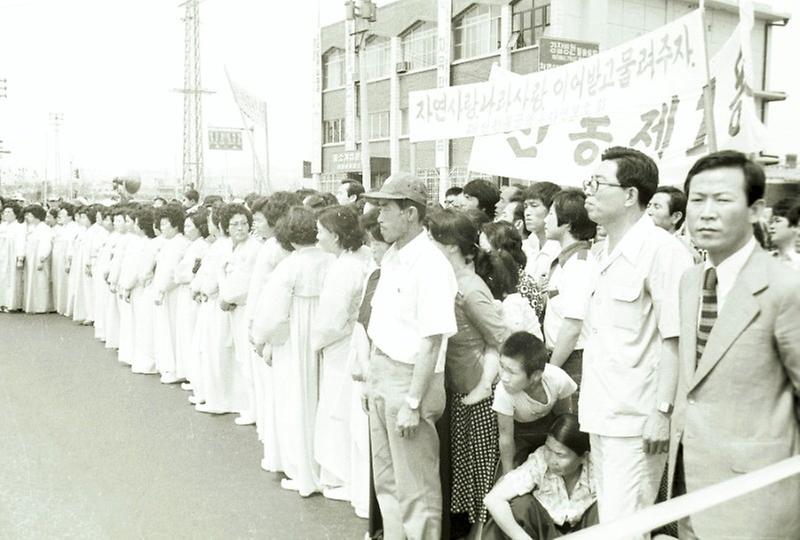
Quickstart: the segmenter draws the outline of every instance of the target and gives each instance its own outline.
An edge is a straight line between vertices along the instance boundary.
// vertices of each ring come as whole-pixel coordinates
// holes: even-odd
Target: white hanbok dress
[[[137,264],[146,238],[133,233],[126,233],[126,238],[119,273],[116,280],[117,299],[119,314],[119,341],[118,360],[122,363],[132,366],[134,358],[134,325],[132,300],[127,291],[132,291],[138,280],[138,269]]]
[[[223,370],[222,379],[230,381],[230,390],[240,407],[236,411],[241,413],[244,418],[255,419],[254,383],[250,353],[252,349],[249,341],[248,324],[245,312],[248,291],[258,253],[262,243],[253,237],[248,237],[246,240],[234,246],[222,266],[219,281],[219,300],[235,306],[233,310],[226,312],[229,318],[233,341],[235,362],[229,366],[220,366]]]
[[[254,400],[256,408],[256,421],[257,433],[264,446],[262,466],[267,471],[282,471],[275,431],[274,396],[272,367],[266,363],[265,358],[271,359],[271,346],[266,346],[263,339],[256,339],[264,333],[257,328],[258,324],[257,318],[259,313],[272,308],[268,305],[262,304],[262,296],[264,288],[278,263],[290,254],[280,244],[274,236],[266,240],[259,249],[248,292],[245,313],[251,341],[265,345],[261,354],[256,354],[255,350],[250,351],[254,383]]]
[[[24,258],[26,243],[26,228],[24,224],[15,221],[8,223],[4,222],[0,223],[0,306],[11,311],[22,309],[23,287],[23,268],[17,267],[17,260]]]
[[[66,262],[68,266],[67,293],[67,303],[64,315],[71,318],[74,316],[81,277],[84,272],[84,264],[82,256],[82,247],[87,235],[88,229],[76,223],[77,228],[75,237],[69,246],[66,256]],[[80,321],[85,320],[85,308],[81,306],[82,315],[83,317]]]
[[[349,492],[351,475],[351,432],[350,421],[353,383],[348,362],[351,338],[357,319],[367,272],[372,268],[373,262],[369,248],[362,246],[358,251],[343,251],[333,262],[325,275],[316,316],[312,325],[312,343],[314,348],[322,352],[320,376],[320,391],[315,433],[315,457],[320,466],[320,480],[324,486],[345,486]],[[368,471],[368,461],[364,465]]]
[[[96,299],[95,268],[99,253],[109,233],[101,224],[93,224],[88,228],[81,247],[81,257],[83,262],[80,279],[76,293],[75,307],[73,313],[73,320],[80,322],[94,322],[96,327],[95,315],[96,311]]]
[[[52,311],[51,272],[50,257],[52,252],[53,230],[43,222],[28,227],[27,231],[25,253],[24,292],[24,301],[23,310],[27,313],[47,313]]]
[[[176,332],[177,310],[177,285],[174,278],[175,269],[189,246],[189,242],[180,232],[169,239],[165,239],[162,247],[158,252],[153,280],[153,291],[154,299],[162,299],[160,305],[155,306],[154,325],[154,346],[157,368],[164,378],[165,382],[173,382],[178,379],[176,372]]]
[[[116,237],[109,266],[108,275],[106,279],[108,296],[106,297],[105,324],[105,339],[106,348],[118,349],[119,345],[120,329],[120,302],[117,292],[117,283],[121,270],[126,246],[130,238],[129,233],[115,233]]]
[[[131,292],[131,302],[133,310],[134,330],[133,341],[134,345],[133,358],[131,369],[133,373],[144,374],[153,374],[157,373],[154,349],[154,315],[155,309],[152,291],[152,283],[156,257],[164,241],[160,236],[155,238],[146,238],[142,244],[142,248],[137,266],[137,281]]]
[[[110,295],[106,281],[110,268],[112,253],[119,233],[109,232],[105,229],[102,230],[106,230],[106,234],[97,236],[98,244],[96,254],[93,258],[92,269],[92,275],[94,295],[94,317],[95,337],[105,342],[106,320],[106,308],[107,300]]]
[[[324,276],[334,257],[315,246],[306,246],[296,250],[278,264],[264,288],[263,304],[271,307],[268,313],[259,314],[266,341],[272,346],[272,361],[274,381],[276,430],[279,437],[280,460],[284,473],[295,482],[302,497],[320,491],[319,466],[314,456],[314,436],[319,390],[319,355],[313,348],[311,342],[311,327],[316,315]]]
[[[200,237],[193,241],[186,250],[174,272],[174,279],[177,286],[176,297],[177,295],[176,338],[176,372],[178,377],[193,381],[196,377],[192,370],[198,364],[195,360],[194,332],[197,320],[198,304],[193,300],[190,285],[195,276],[195,267],[202,259],[208,249],[209,245],[205,238]]]
[[[76,237],[79,232],[80,228],[74,221],[70,220],[67,224],[54,228],[53,244],[51,260],[51,271],[53,302],[55,311],[62,315],[66,315],[68,311],[69,301],[69,274],[67,271],[67,263]]]

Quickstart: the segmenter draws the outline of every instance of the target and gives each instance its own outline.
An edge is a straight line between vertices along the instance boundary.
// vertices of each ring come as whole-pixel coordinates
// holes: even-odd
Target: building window
[[[489,54],[499,49],[501,32],[500,7],[493,5],[474,5],[454,20],[453,39],[453,52],[455,60],[464,59]]]
[[[345,121],[343,117],[338,119],[328,120],[323,122],[323,144],[341,143],[345,141]]]
[[[536,45],[538,38],[543,36],[546,28],[550,26],[550,0],[519,0],[512,5],[512,30],[513,34],[516,38],[515,47],[518,48]]]
[[[420,69],[435,65],[436,61],[437,45],[437,27],[431,23],[418,24],[402,37],[402,60],[410,65],[408,69],[413,70]]]
[[[370,127],[369,140],[384,139],[389,137],[389,112],[387,111],[369,113],[369,123]]]
[[[364,54],[366,54],[366,75],[365,80],[372,80],[389,76],[390,52],[390,41],[374,39],[367,43]]]
[[[345,85],[345,53],[340,49],[335,49],[323,57],[323,89],[339,88]]]

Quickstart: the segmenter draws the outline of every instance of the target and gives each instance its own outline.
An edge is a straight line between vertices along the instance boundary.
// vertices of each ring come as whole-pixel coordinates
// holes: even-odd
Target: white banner
[[[621,95],[636,95],[631,91],[639,87],[668,82],[672,84],[680,83],[692,87],[706,79],[700,10],[696,10],[652,32],[584,60],[541,72],[500,80],[413,92],[409,96],[410,120],[410,137],[413,142],[485,135],[590,116],[601,116],[608,113],[610,102]]]
[[[608,103],[610,112],[503,134],[479,137],[474,140],[469,167],[471,171],[535,181],[547,180],[568,186],[580,187],[583,180],[589,176],[597,165],[603,150],[612,146],[632,147],[653,157],[659,165],[662,184],[682,185],[687,171],[698,157],[707,153],[702,82],[689,90],[660,83],[637,89],[637,98],[621,95]],[[718,147],[749,152],[761,151],[765,130],[757,116],[751,88],[749,31],[752,27],[745,18],[711,63],[711,73],[715,80],[715,99],[714,114]],[[491,77],[502,80],[521,76],[496,68]]]

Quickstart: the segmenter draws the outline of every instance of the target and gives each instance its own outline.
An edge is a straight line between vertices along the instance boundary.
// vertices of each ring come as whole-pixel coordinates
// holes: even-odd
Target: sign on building
[[[209,150],[230,150],[241,151],[243,147],[242,144],[242,129],[209,129]]]
[[[543,37],[539,39],[539,70],[543,70],[570,63],[592,56],[599,53],[599,45],[596,43],[547,37]]]
[[[356,172],[362,172],[361,153],[358,151],[346,151],[344,152],[333,154],[331,159],[333,172],[337,173]]]

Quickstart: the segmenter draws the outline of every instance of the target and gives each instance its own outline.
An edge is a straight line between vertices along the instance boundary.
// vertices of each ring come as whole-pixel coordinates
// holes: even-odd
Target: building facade
[[[410,143],[408,97],[412,91],[487,81],[493,64],[523,75],[539,70],[539,39],[545,37],[581,42],[603,51],[657,28],[697,8],[697,2],[670,0],[399,0],[379,8],[375,22],[344,20],[322,28],[315,44],[317,86],[314,98],[314,138],[312,172],[321,190],[331,191],[347,177],[359,180],[376,190],[391,173],[404,170],[428,179],[433,198],[449,185],[459,185],[476,176],[467,170],[473,139]],[[763,87],[767,79],[770,27],[785,24],[788,16],[756,2],[752,41],[755,79],[761,86],[754,91],[764,110],[767,101],[786,97]],[[716,54],[738,23],[738,3],[734,0],[706,0],[707,39],[710,57]]]

